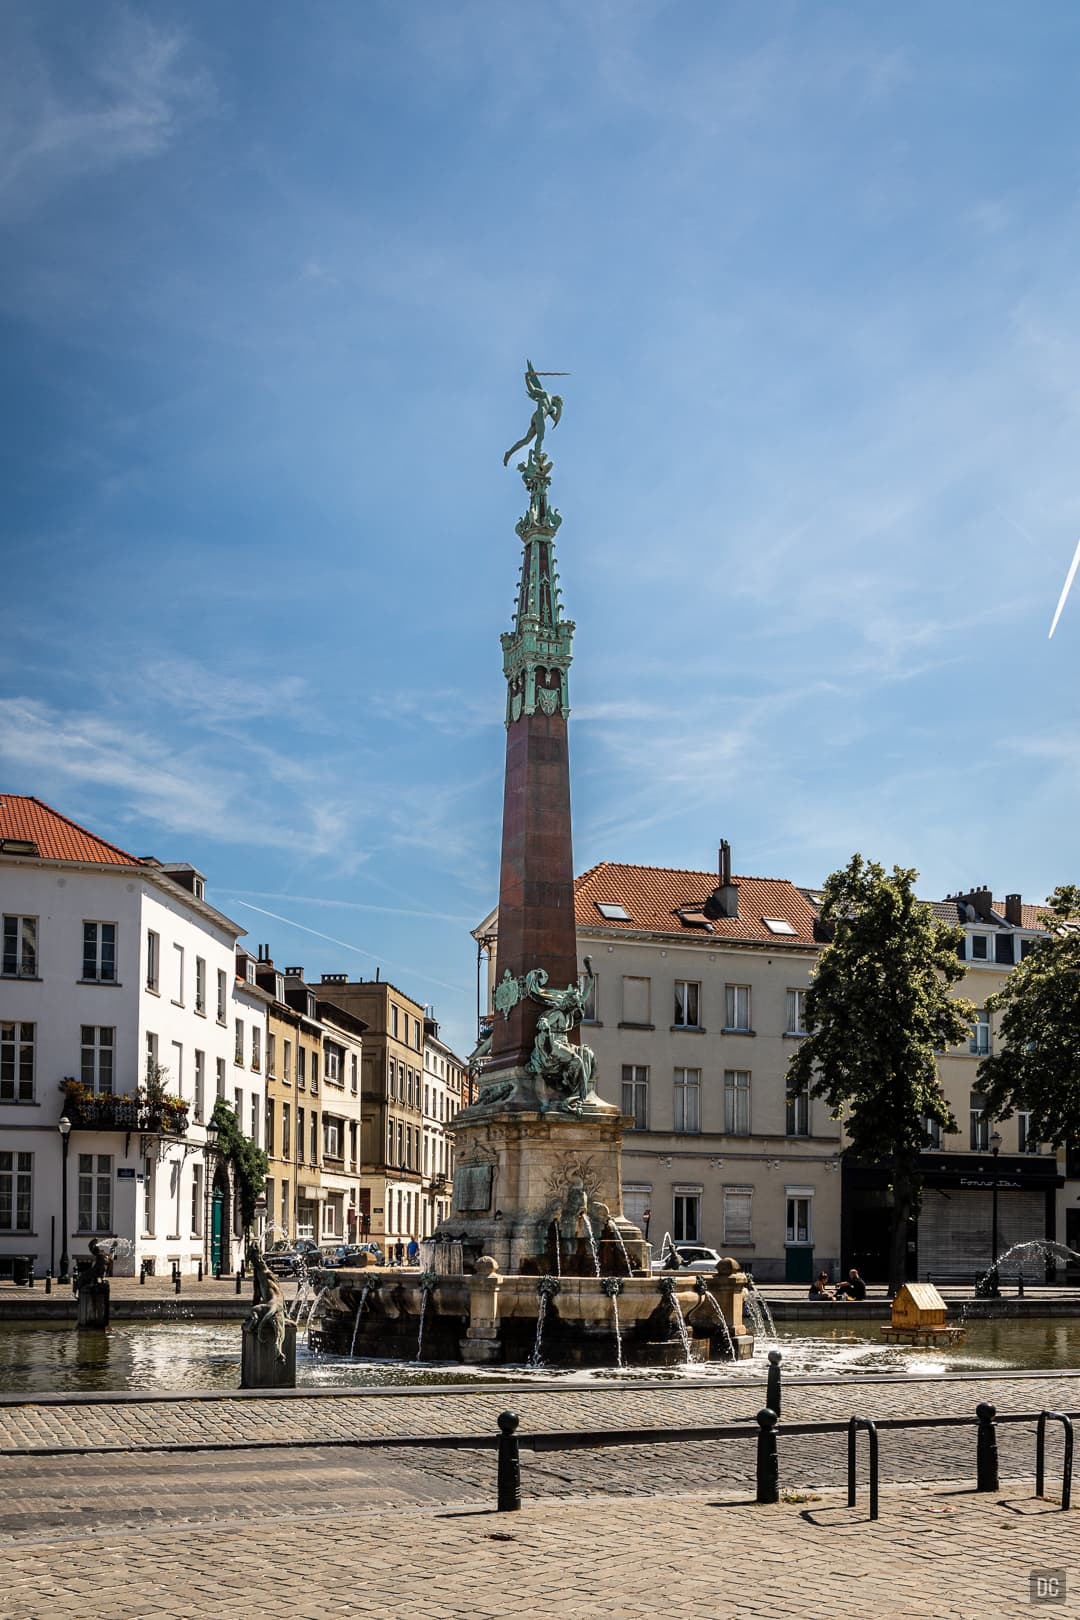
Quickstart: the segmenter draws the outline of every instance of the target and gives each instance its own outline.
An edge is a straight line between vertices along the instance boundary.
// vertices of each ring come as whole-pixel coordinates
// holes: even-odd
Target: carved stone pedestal
[[[452,1212],[435,1234],[437,1240],[460,1240],[466,1268],[472,1270],[480,1256],[492,1256],[500,1273],[595,1275],[589,1229],[605,1275],[627,1274],[627,1259],[634,1270],[648,1270],[647,1251],[639,1230],[623,1217],[621,1199],[621,1138],[623,1122],[618,1111],[598,1101],[577,1114],[554,1109],[491,1106],[471,1108],[455,1120],[456,1163]]]
[[[283,1346],[284,1360],[279,1360],[277,1346],[273,1337],[262,1339],[245,1324],[242,1333],[241,1388],[294,1388],[296,1384],[296,1322],[286,1320]]]
[[[110,1288],[107,1281],[82,1283],[77,1298],[77,1320],[79,1328],[94,1329],[103,1329],[109,1327],[110,1309]]]

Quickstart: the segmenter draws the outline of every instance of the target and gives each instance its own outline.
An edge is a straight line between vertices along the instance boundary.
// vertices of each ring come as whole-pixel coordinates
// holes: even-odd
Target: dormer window
[[[971,960],[987,961],[989,956],[988,945],[988,936],[984,934],[972,934],[971,939]]]

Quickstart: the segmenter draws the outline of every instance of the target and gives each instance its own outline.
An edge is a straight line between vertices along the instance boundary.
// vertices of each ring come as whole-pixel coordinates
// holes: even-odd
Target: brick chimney
[[[1006,920],[1012,927],[1022,927],[1022,900],[1020,894],[1007,894],[1005,898],[1005,914]]]
[[[722,918],[737,918],[739,914],[739,885],[731,881],[731,852],[729,842],[725,839],[720,843],[718,865],[719,884],[711,893],[702,908],[705,916],[711,920]]]
[[[992,889],[984,885],[970,891],[958,894],[956,898],[960,903],[970,905],[973,909],[978,920],[988,924],[992,922],[991,914],[993,905]]]

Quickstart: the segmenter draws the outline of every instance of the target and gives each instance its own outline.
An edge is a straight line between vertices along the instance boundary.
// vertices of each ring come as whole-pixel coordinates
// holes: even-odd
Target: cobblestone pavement
[[[321,1439],[375,1439],[392,1437],[495,1434],[497,1414],[509,1405],[521,1414],[523,1433],[613,1428],[711,1426],[749,1421],[765,1399],[761,1385],[673,1384],[614,1385],[601,1382],[553,1389],[459,1388],[430,1394],[373,1392],[243,1398],[75,1402],[57,1405],[28,1403],[0,1406],[0,1453],[49,1449],[133,1448],[250,1443],[304,1444]],[[954,1378],[837,1380],[785,1385],[783,1411],[785,1421],[847,1420],[855,1411],[874,1418],[973,1413],[978,1401],[991,1400],[1001,1411],[1080,1410],[1080,1373],[1044,1377]]]
[[[732,1493],[595,1502],[566,1499],[526,1504],[520,1514],[502,1515],[474,1505],[317,1510],[322,1482],[317,1472],[296,1480],[302,1491],[287,1514],[268,1509],[264,1494],[246,1489],[247,1515],[118,1531],[38,1533],[6,1545],[3,1613],[13,1620],[113,1620],[166,1615],[175,1620],[292,1616],[310,1620],[345,1614],[392,1620],[487,1620],[510,1615],[526,1619],[699,1615],[731,1620],[850,1616],[857,1620],[971,1620],[1031,1614],[1031,1574],[1080,1586],[1073,1517],[1032,1498],[1026,1483],[985,1498],[939,1485],[883,1492],[881,1518],[871,1525],[864,1504],[849,1511],[836,1491],[763,1509]],[[1074,1599],[1049,1613],[1076,1612]]]

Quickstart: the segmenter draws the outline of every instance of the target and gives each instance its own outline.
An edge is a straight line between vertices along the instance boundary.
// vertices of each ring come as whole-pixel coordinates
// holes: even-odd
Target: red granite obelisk
[[[513,630],[501,636],[507,685],[507,737],[496,965],[496,979],[519,978],[534,969],[543,969],[552,988],[563,988],[578,981],[574,903],[568,741],[568,677],[574,624],[562,617],[553,543],[561,518],[546,502],[552,463],[534,448],[521,472],[530,497],[529,510],[516,527],[524,549]],[[514,1005],[508,1018],[496,1017],[485,1079],[496,1079],[500,1071],[525,1063],[531,1053],[541,1005],[525,998]]]

